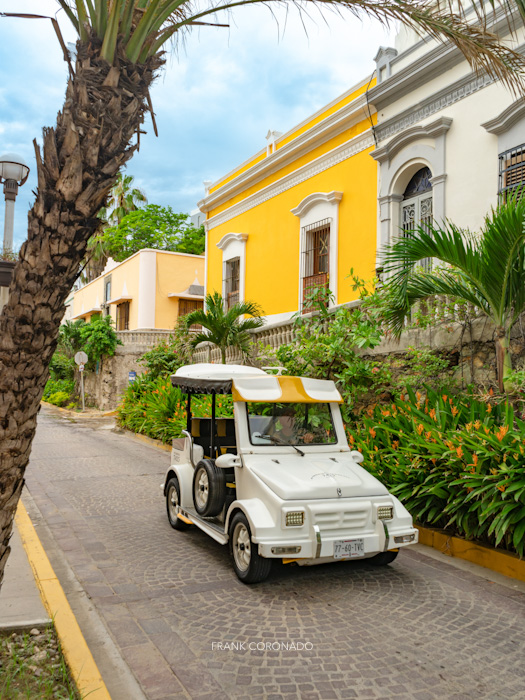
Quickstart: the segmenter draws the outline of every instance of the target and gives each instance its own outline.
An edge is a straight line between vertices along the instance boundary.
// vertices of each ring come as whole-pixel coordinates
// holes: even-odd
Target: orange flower
[[[388,410],[383,410],[385,411],[382,410],[381,412],[384,417],[386,417],[390,416],[390,411]]]
[[[436,420],[436,413],[435,409],[431,409],[429,413],[430,417],[434,420]]]
[[[460,446],[456,449],[457,455],[460,458],[464,457],[463,456],[463,452],[461,446]]]
[[[419,424],[416,429],[419,435],[421,435],[424,430],[424,426],[421,424]]]
[[[372,373],[376,374],[376,373],[380,372],[380,368],[379,367],[375,367],[371,369]]]
[[[484,427],[485,434],[487,435],[491,432],[490,431],[487,427]]]
[[[497,487],[500,492],[504,492],[506,488],[504,485],[498,485]]]
[[[501,442],[507,433],[510,427],[506,426],[502,426],[498,431],[496,434],[497,439]]]
[[[492,388],[490,388],[489,391],[489,395],[492,396],[494,395],[494,392]]]
[[[351,435],[349,435],[349,441],[351,445],[354,445],[354,437]]]
[[[490,470],[490,471],[492,475],[496,475],[498,474],[498,470],[493,468],[491,469]]]
[[[378,447],[376,446],[374,446],[374,450],[377,452],[378,451]]]
[[[434,465],[436,464],[437,460],[436,458],[432,458],[431,460]]]
[[[399,444],[399,441],[397,440],[395,440],[392,442],[392,446],[394,450],[396,450]]]
[[[445,393],[443,396],[442,394],[442,398],[444,402],[446,402],[448,397]]]
[[[454,406],[452,406],[451,412],[454,417],[459,413],[459,410]]]
[[[487,408],[487,412],[490,414],[492,411],[492,405],[490,404],[488,404]]]
[[[467,487],[467,492],[470,493],[474,490],[473,489],[472,487]]]
[[[369,428],[369,432],[373,439],[374,438],[376,437],[376,432],[373,428]]]
[[[474,424],[474,427],[477,429],[479,429],[481,425],[481,421],[480,420],[476,420]]]
[[[430,440],[431,439],[431,435],[432,435],[431,431],[429,431],[425,433],[425,436],[427,440]]]

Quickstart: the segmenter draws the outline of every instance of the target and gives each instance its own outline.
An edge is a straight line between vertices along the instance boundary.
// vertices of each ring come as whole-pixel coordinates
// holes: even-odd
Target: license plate
[[[334,558],[337,559],[359,557],[364,556],[365,553],[364,548],[364,539],[358,538],[359,539],[343,540],[336,540],[334,543]]]

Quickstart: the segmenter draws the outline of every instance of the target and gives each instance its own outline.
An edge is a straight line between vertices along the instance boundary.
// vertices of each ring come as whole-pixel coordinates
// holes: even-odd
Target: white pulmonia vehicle
[[[380,482],[360,466],[364,456],[348,446],[340,411],[341,396],[333,382],[300,377],[270,375],[259,369],[232,365],[199,364],[182,367],[172,377],[172,384],[187,394],[187,429],[184,437],[173,440],[170,465],[163,485],[169,522],[177,531],[195,525],[221,544],[229,544],[236,575],[245,583],[259,582],[267,577],[274,559],[306,565],[361,558],[380,565],[392,563],[401,547],[417,542],[418,533],[407,510]],[[211,394],[211,417],[192,418],[191,396]],[[216,417],[216,395],[232,394],[235,418]]]

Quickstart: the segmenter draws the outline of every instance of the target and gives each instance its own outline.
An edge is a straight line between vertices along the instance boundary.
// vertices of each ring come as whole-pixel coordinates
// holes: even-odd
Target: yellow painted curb
[[[74,417],[95,418],[117,416],[118,410],[116,409],[108,411],[97,411],[93,412],[85,411],[83,412],[65,408],[52,404],[42,399],[41,403],[52,407],[57,410],[63,413]]]
[[[138,439],[146,443],[160,448],[166,451],[171,452],[171,446],[167,445],[159,440],[154,439],[144,435],[138,433],[134,433],[131,431],[124,431],[133,437]]]
[[[15,521],[45,607],[54,624],[66,660],[77,687],[82,696],[94,700],[112,700],[70,606],[22,502],[19,501]]]
[[[449,556],[459,558],[484,567],[501,574],[525,582],[525,560],[521,560],[517,555],[490,547],[482,544],[452,536],[441,530],[437,530],[416,526],[419,531],[419,543],[432,547]]]

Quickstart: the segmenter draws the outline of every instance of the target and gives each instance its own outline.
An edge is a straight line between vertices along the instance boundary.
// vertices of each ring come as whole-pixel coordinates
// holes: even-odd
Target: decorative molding
[[[428,117],[482,89],[494,81],[488,76],[477,76],[470,74],[423,100],[392,118],[378,125],[375,130],[378,141],[382,141],[398,133],[407,129],[416,123]]]
[[[337,191],[333,191],[329,193],[323,193],[321,192],[313,193],[304,198],[300,204],[291,210],[293,214],[300,218],[304,216],[312,207],[322,202],[331,203],[342,201],[341,200],[343,196],[343,192]]]
[[[250,168],[214,191],[207,197],[196,204],[202,212],[208,212],[231,199],[266,178],[277,173],[284,167],[316,147],[339,135],[359,122],[369,118],[366,95],[362,95],[321,121]]]
[[[464,56],[456,46],[450,43],[445,43],[432,48],[425,56],[419,57],[393,75],[377,85],[369,91],[369,101],[375,106],[378,111],[391,104],[437,77],[442,75],[448,70],[466,60]],[[490,17],[487,23],[487,29],[501,36],[509,35],[509,17],[502,8],[498,8]],[[392,60],[392,64],[398,62],[405,54],[401,54]],[[513,15],[518,18],[518,11],[516,10]]]
[[[447,117],[441,117],[430,124],[415,126],[404,131],[400,134],[396,136],[384,146],[373,151],[370,155],[380,163],[391,161],[396,154],[408,145],[423,138],[435,138],[445,133],[449,130],[453,120]]]
[[[207,229],[209,230],[234,218],[245,212],[294,187],[312,177],[338,164],[364,150],[374,145],[374,140],[370,129],[335,148],[311,162],[301,167],[234,205],[207,220]]]
[[[226,233],[216,245],[220,249],[224,251],[228,245],[234,241],[242,242],[246,241],[248,237],[248,233]]]
[[[499,135],[504,133],[507,131],[525,116],[525,98],[520,98],[508,107],[495,118],[480,125],[488,132],[495,135]]]

